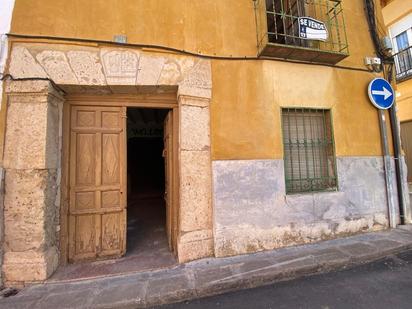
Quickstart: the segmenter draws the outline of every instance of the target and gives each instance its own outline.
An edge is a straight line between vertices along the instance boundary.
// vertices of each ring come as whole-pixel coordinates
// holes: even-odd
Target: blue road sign
[[[383,110],[388,109],[393,106],[395,96],[395,92],[389,82],[382,78],[376,78],[370,82],[368,89],[368,93],[370,100],[374,106],[378,108]]]

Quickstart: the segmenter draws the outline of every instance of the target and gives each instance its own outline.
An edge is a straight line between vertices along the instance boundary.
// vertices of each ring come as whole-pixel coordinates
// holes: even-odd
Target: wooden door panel
[[[102,127],[107,129],[120,128],[121,126],[121,122],[118,114],[115,110],[114,112],[110,111],[103,111],[102,114]]]
[[[76,164],[76,171],[75,169],[76,177],[76,185],[94,185],[96,181],[95,177],[96,159],[96,138],[95,134],[76,134],[75,138]]]
[[[109,254],[113,254],[115,252],[120,253],[121,249],[122,233],[123,229],[121,226],[122,222],[120,213],[119,212],[115,213],[106,214],[102,215],[102,250],[101,254],[105,255]]]
[[[116,184],[120,185],[120,179],[121,179],[119,162],[120,164],[120,145],[119,134],[103,134],[102,137],[102,184]]]
[[[96,217],[93,215],[80,215],[75,218],[75,255],[83,258],[87,258],[95,256],[96,252]]]
[[[101,194],[101,198],[102,208],[112,208],[121,207],[118,205],[121,205],[121,194],[120,190],[109,190],[107,191],[102,191]]]
[[[77,211],[83,211],[92,210],[96,208],[95,197],[95,192],[91,191],[93,192],[76,192],[74,198],[75,205],[74,206],[74,210]]]
[[[69,230],[69,260],[74,261],[104,257],[116,257],[125,253],[126,243],[126,203],[125,172],[126,168],[125,155],[126,148],[125,135],[125,107],[73,106],[71,110],[70,170],[70,179]]]
[[[96,127],[96,111],[92,110],[77,110],[75,113],[74,117],[72,117],[72,128],[79,128]]]

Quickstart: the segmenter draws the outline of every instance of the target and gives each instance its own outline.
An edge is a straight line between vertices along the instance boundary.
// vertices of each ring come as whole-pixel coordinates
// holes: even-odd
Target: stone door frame
[[[7,109],[3,164],[5,172],[4,223],[4,259],[2,268],[6,285],[13,286],[45,280],[53,273],[59,264],[61,249],[59,238],[62,227],[59,219],[61,207],[68,200],[61,201],[61,177],[62,157],[62,129],[66,95],[73,95],[109,97],[113,95],[125,95],[147,103],[174,87],[178,110],[179,195],[180,199],[177,246],[179,263],[214,255],[211,195],[210,118],[210,106],[212,87],[210,61],[193,57],[121,48],[89,47],[65,44],[28,43],[12,42],[8,73],[18,80],[8,81],[5,88]]]

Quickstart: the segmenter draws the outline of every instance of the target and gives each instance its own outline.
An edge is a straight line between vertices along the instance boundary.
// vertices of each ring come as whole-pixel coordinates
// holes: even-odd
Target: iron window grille
[[[258,46],[260,55],[311,61],[316,62],[336,63],[348,56],[349,52],[347,40],[346,30],[341,0],[254,0],[255,6]],[[329,36],[326,41],[319,41],[302,39],[299,35],[299,17],[310,17],[320,21],[324,22],[328,30]]]
[[[332,190],[337,190],[336,165],[334,143],[330,111],[321,109],[289,108],[284,108],[282,111],[282,125],[284,148],[284,159],[285,171],[286,193],[299,193]]]

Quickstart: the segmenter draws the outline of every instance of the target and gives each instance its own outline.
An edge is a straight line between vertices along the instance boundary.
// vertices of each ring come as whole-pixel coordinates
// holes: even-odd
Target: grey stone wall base
[[[338,187],[336,191],[287,195],[285,187],[284,164],[283,160],[251,160],[213,161],[214,214],[215,230],[215,253],[217,257],[231,256],[317,241],[356,234],[360,232],[381,230],[388,228],[388,213],[382,157],[337,157],[337,169]],[[395,195],[395,204],[399,204]]]
[[[303,246],[284,248],[278,250],[234,257],[220,258],[211,258],[180,265],[174,268],[89,280],[83,280],[68,282],[48,283],[27,288],[15,296],[8,298],[0,299],[0,307],[6,308],[141,308],[219,294],[238,289],[251,288],[279,281],[319,272],[324,272],[357,265],[362,263],[379,259],[391,254],[412,248],[412,230],[395,229],[387,231],[370,233]]]

